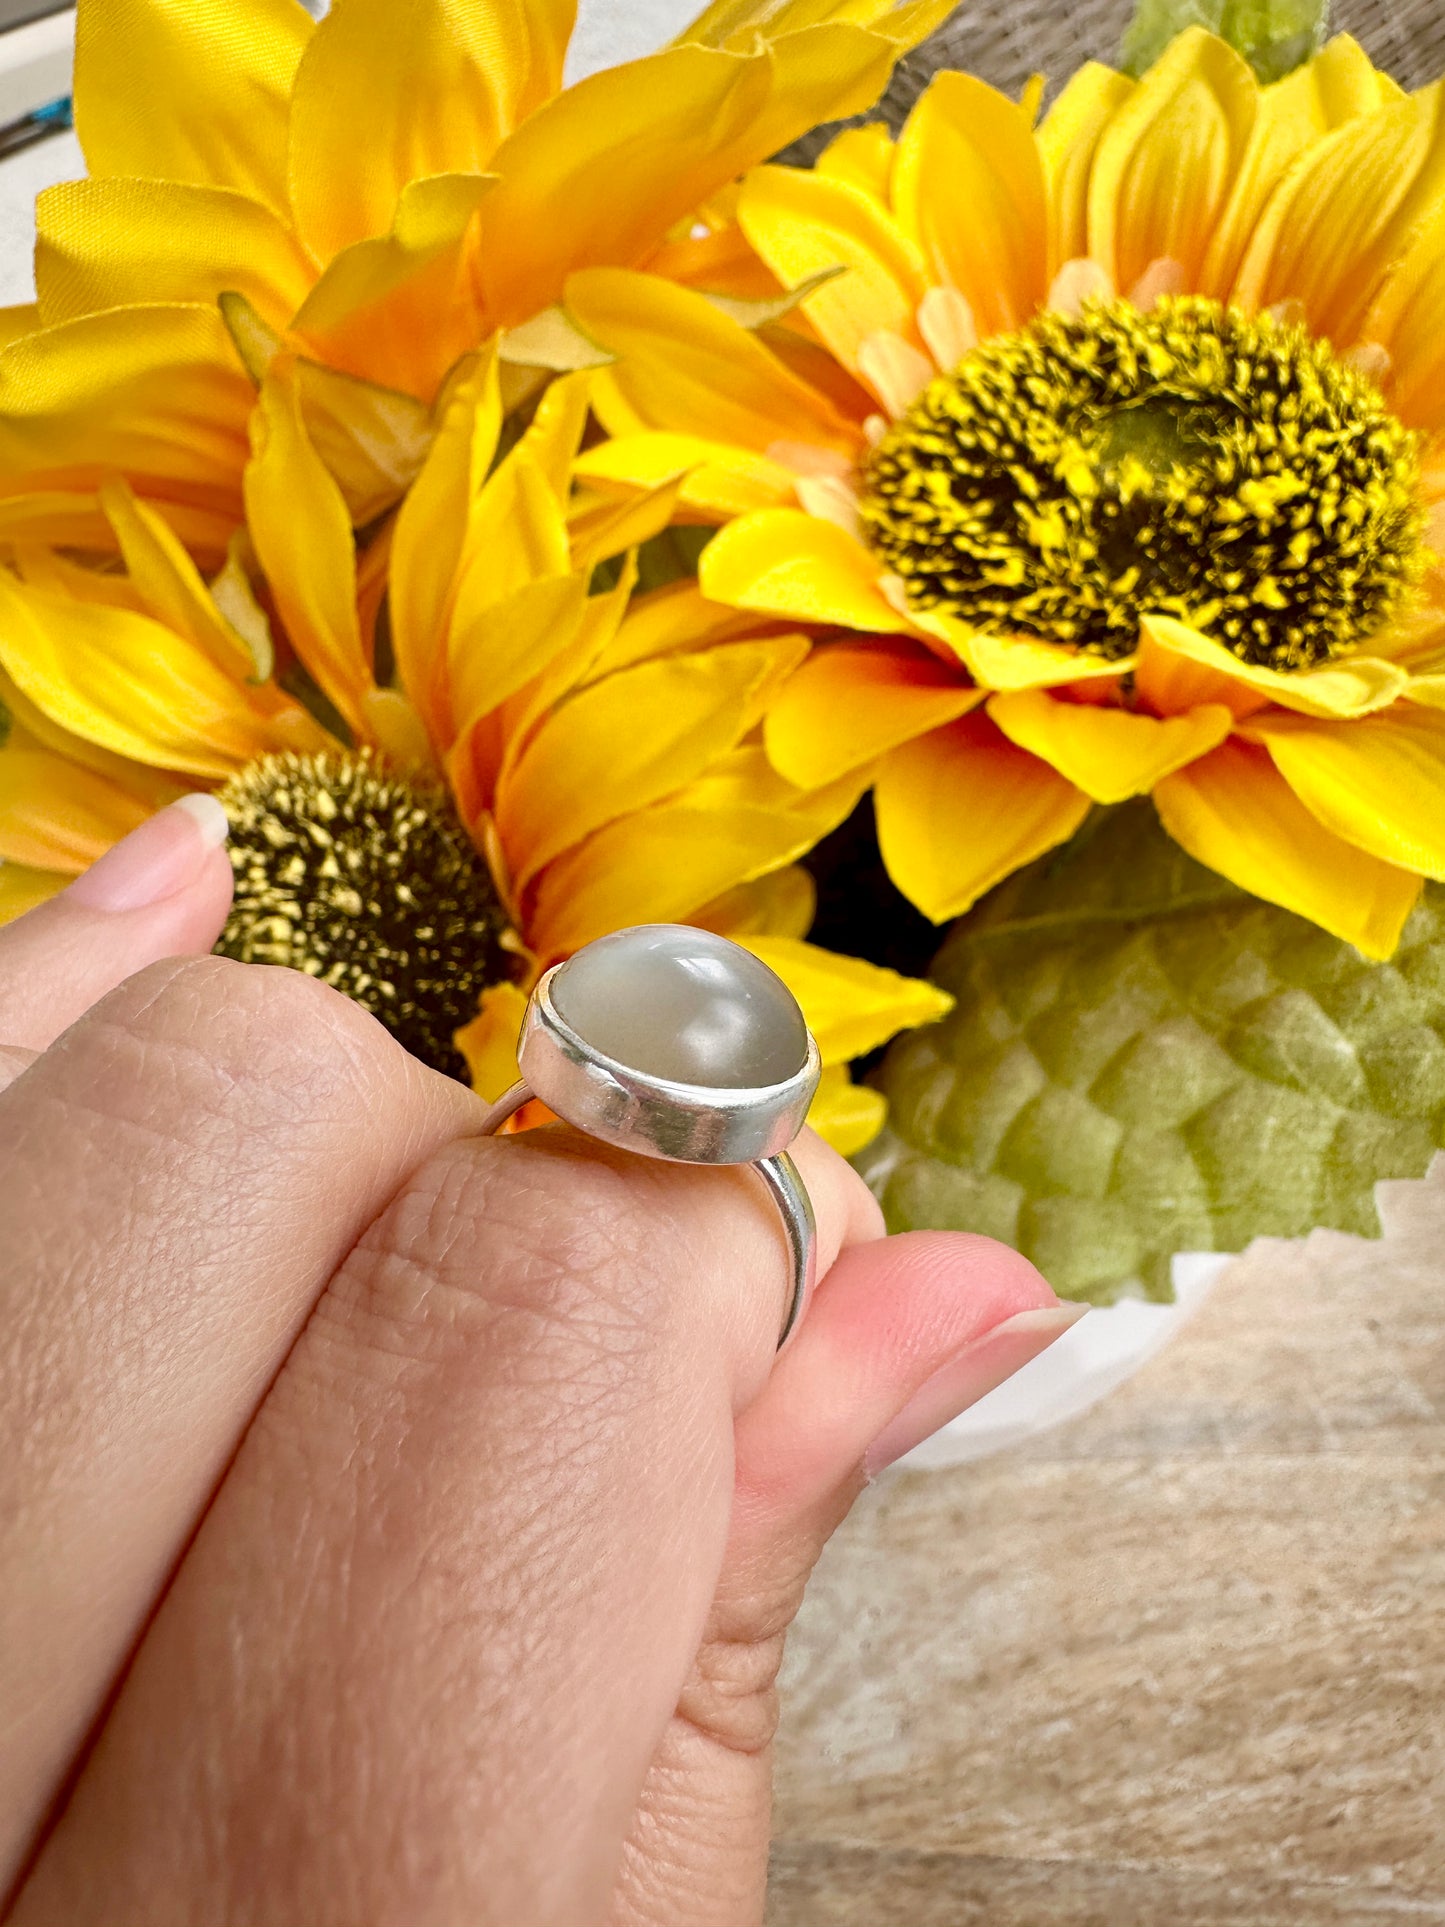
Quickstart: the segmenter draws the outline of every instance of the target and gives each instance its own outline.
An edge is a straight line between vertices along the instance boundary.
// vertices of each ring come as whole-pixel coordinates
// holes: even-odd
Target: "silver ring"
[[[711,933],[683,925],[643,925],[602,937],[545,973],[531,994],[517,1047],[522,1078],[489,1109],[479,1130],[491,1135],[535,1095],[565,1122],[612,1145],[648,1157],[693,1164],[754,1166],[781,1213],[790,1252],[791,1293],[778,1348],[797,1330],[815,1281],[815,1218],[806,1189],[787,1149],[803,1126],[821,1071],[818,1049],[787,986],[751,952]]]

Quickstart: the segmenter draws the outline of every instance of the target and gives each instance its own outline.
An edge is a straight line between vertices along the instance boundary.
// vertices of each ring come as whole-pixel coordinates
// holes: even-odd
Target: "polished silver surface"
[[[734,1087],[722,1081],[723,1063],[710,1037],[696,1056],[716,1082],[684,1083],[623,1062],[596,1047],[559,1011],[554,991],[558,974],[588,957],[587,950],[544,974],[530,997],[517,1050],[522,1079],[493,1104],[482,1121],[481,1134],[495,1133],[534,1095],[570,1125],[619,1148],[650,1158],[696,1164],[753,1165],[778,1206],[788,1244],[791,1291],[779,1341],[779,1350],[799,1324],[814,1285],[816,1229],[810,1198],[787,1149],[803,1126],[821,1071],[818,1049],[780,980],[767,975],[793,1008],[782,1025],[776,992],[769,986],[760,1019],[774,1027],[765,1051],[740,1049],[740,1062],[796,1069],[772,1083]],[[699,956],[716,962],[720,945],[755,964],[750,953],[699,932]],[[572,995],[567,1005],[578,1022],[600,1005]],[[666,1041],[660,1057],[649,1042],[645,1055],[662,1062],[681,1061]],[[602,1031],[613,1038],[625,1034],[608,1014]],[[669,927],[648,926],[627,935],[645,938]],[[740,972],[736,981],[744,984],[756,973]]]
[[[791,1157],[785,1153],[758,1162],[755,1168],[772,1194],[780,1210],[788,1240],[792,1267],[792,1291],[777,1345],[779,1352],[798,1327],[812,1293],[816,1276],[816,1219],[808,1192]]]

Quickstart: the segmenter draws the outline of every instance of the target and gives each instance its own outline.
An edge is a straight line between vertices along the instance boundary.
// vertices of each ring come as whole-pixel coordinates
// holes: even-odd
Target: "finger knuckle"
[[[473,1139],[457,1142],[427,1161],[364,1239],[333,1287],[332,1299],[353,1330],[382,1351],[436,1358],[485,1329],[489,1364],[509,1361],[515,1371],[564,1369],[596,1381],[638,1376],[638,1359],[658,1350],[669,1307],[663,1264],[642,1226],[646,1211],[637,1180],[588,1155],[560,1158],[512,1143]]]

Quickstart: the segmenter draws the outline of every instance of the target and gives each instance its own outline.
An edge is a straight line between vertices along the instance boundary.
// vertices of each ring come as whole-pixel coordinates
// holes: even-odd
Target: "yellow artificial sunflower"
[[[778,770],[804,785],[870,772],[883,854],[896,883],[932,919],[955,916],[1010,870],[1069,837],[1092,805],[1148,793],[1179,843],[1245,889],[1306,916],[1375,957],[1390,954],[1424,877],[1445,877],[1445,593],[1434,547],[1445,530],[1445,98],[1439,85],[1407,98],[1345,37],[1269,87],[1222,41],[1199,29],[1182,34],[1140,82],[1096,64],[1078,72],[1044,120],[961,72],[937,75],[895,144],[879,126],[845,132],[810,171],[762,166],[741,186],[736,226],[780,288],[805,287],[797,316],[750,331],[693,289],[618,268],[575,273],[563,297],[573,324],[618,359],[598,377],[596,406],[612,438],[579,464],[592,498],[679,483],[687,517],[722,524],[699,565],[704,593],[739,608],[856,634],[815,649],[770,710],[766,741]]]
[[[519,381],[576,361],[544,316],[573,266],[641,262],[688,235],[694,208],[819,119],[868,105],[885,83],[894,59],[946,12],[947,0],[793,0],[713,7],[669,49],[562,87],[573,0],[338,0],[319,24],[294,0],[79,0],[74,110],[90,178],[46,190],[38,201],[37,302],[0,315],[0,532],[56,544],[69,540],[89,486],[120,473],[205,556],[225,551],[215,521],[235,523],[254,384],[279,349],[303,357],[302,403],[360,526],[395,500],[418,471],[438,419],[432,404],[459,357],[505,329]]]
[[[748,944],[795,988],[828,1066],[814,1121],[843,1149],[858,1148],[881,1122],[882,1098],[848,1082],[847,1060],[948,1006],[938,991],[802,942],[813,909],[809,881],[791,865],[854,805],[858,778],[801,791],[770,767],[755,728],[770,694],[807,652],[805,637],[703,601],[691,582],[633,600],[634,565],[624,559],[611,587],[590,593],[593,572],[671,511],[666,495],[568,532],[569,473],[589,409],[585,375],[555,382],[519,441],[497,462],[503,419],[496,356],[484,353],[456,380],[427,460],[398,517],[358,556],[345,500],[306,432],[294,362],[273,362],[254,413],[244,490],[248,521],[223,568],[207,582],[163,518],[118,479],[97,498],[124,566],[119,571],[28,544],[0,574],[0,701],[11,725],[0,759],[0,911],[12,915],[52,891],[160,804],[197,785],[218,786],[232,820],[237,898],[220,948],[245,960],[288,964],[328,981],[370,1007],[419,1057],[461,1071],[488,1097],[510,1083],[524,994],[540,970],[594,937],[636,921],[698,921]]]

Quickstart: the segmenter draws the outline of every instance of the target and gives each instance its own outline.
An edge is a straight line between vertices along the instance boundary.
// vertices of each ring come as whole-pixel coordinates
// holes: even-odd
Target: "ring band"
[[[780,1351],[802,1320],[816,1278],[816,1225],[810,1198],[787,1148],[801,1128],[820,1076],[820,1055],[790,991],[768,967],[743,947],[691,926],[651,925],[624,930],[590,944],[544,974],[530,998],[517,1049],[522,1078],[488,1109],[479,1134],[492,1135],[534,1096],[578,1130],[644,1156],[691,1164],[752,1165],[779,1209],[788,1243],[791,1289],[778,1343]]]

